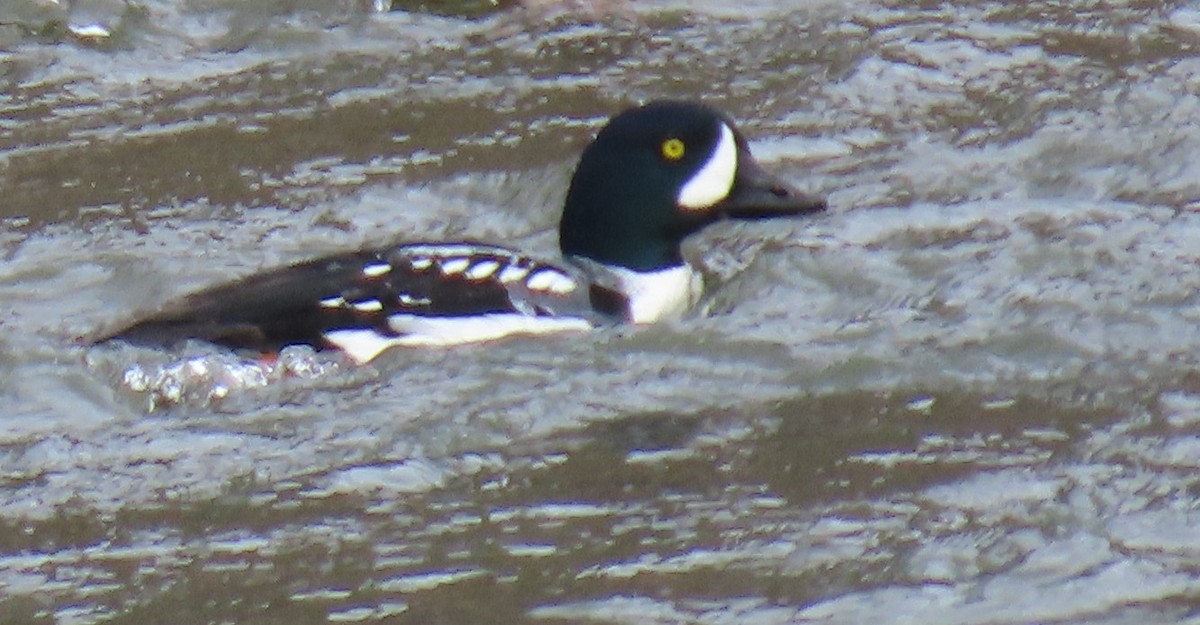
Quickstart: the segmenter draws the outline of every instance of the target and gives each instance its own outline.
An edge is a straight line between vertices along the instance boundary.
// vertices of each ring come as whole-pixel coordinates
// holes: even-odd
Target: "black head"
[[[752,219],[824,211],[824,200],[799,193],[763,170],[750,154],[746,140],[728,117],[709,107],[693,103],[663,101],[628,110],[612,118],[582,154],[567,195],[560,230],[560,246],[564,255],[585,257],[601,263],[645,272],[683,264],[680,247],[685,237],[722,218]]]

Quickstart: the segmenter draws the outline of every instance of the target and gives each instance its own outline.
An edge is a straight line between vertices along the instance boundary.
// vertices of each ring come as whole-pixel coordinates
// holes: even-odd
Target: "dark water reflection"
[[[434,11],[373,13],[371,3],[49,3],[0,3],[0,185],[0,302],[0,623],[476,623],[1184,623],[1198,621],[1200,414],[1196,324],[1200,123],[1200,12],[1185,2],[810,2],[799,8],[780,2],[443,4]],[[605,117],[629,102],[661,96],[710,99],[739,119],[769,168],[831,199],[832,213],[813,220],[710,228],[689,249],[716,281],[700,313],[654,328],[389,355],[362,369],[299,354],[289,375],[262,388],[225,394],[210,382],[179,388],[165,375],[132,389],[130,369],[155,374],[200,361],[212,372],[237,361],[195,345],[185,355],[126,348],[80,349],[73,340],[200,286],[318,254],[400,239],[454,237],[504,241],[548,254],[571,161]]]

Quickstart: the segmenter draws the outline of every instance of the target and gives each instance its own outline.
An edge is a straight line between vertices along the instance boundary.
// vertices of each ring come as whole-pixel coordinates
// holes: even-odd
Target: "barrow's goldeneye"
[[[625,111],[612,118],[583,152],[567,193],[559,230],[562,262],[549,262],[507,248],[471,242],[411,243],[320,258],[273,270],[186,296],[147,318],[104,337],[144,344],[168,344],[184,339],[199,339],[226,346],[270,352],[295,343],[342,350],[359,363],[371,360],[387,348],[400,345],[443,345],[492,339],[511,334],[583,329],[615,322],[650,323],[683,310],[696,301],[702,286],[699,274],[680,255],[683,239],[720,219],[752,219],[813,213],[826,208],[823,199],[798,192],[761,169],[732,120],[711,107],[689,102],[658,101]]]

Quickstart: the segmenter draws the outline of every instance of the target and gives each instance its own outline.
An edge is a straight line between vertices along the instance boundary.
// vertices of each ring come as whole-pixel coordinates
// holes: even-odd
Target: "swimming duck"
[[[798,191],[763,170],[750,153],[747,141],[729,117],[704,104],[661,100],[621,112],[609,120],[583,152],[569,186],[559,227],[560,261],[544,260],[509,248],[475,242],[419,242],[324,257],[265,272],[186,296],[102,339],[161,345],[194,338],[234,348],[273,352],[293,343],[340,350],[361,364],[394,346],[445,345],[495,339],[506,335],[581,330],[619,322],[647,324],[684,311],[697,300],[703,287],[700,274],[681,255],[683,239],[720,219],[754,219],[811,214],[825,210],[825,200]]]

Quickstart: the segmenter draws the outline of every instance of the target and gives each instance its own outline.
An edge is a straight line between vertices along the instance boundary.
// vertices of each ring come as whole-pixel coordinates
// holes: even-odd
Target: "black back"
[[[199,339],[237,348],[273,351],[290,344],[310,344],[322,348],[324,332],[345,329],[372,329],[385,336],[394,335],[387,318],[395,314],[447,317],[502,313],[536,316],[570,315],[593,319],[588,286],[569,271],[499,247],[468,243],[448,245],[410,244],[380,252],[364,251],[323,258],[251,276],[243,280],[201,291],[178,301],[158,313],[101,339],[118,338],[142,344],[168,344],[181,338]],[[539,273],[551,271],[561,285],[576,284],[570,293],[531,287]],[[485,277],[471,269],[491,268]],[[501,279],[514,274],[517,279]]]

